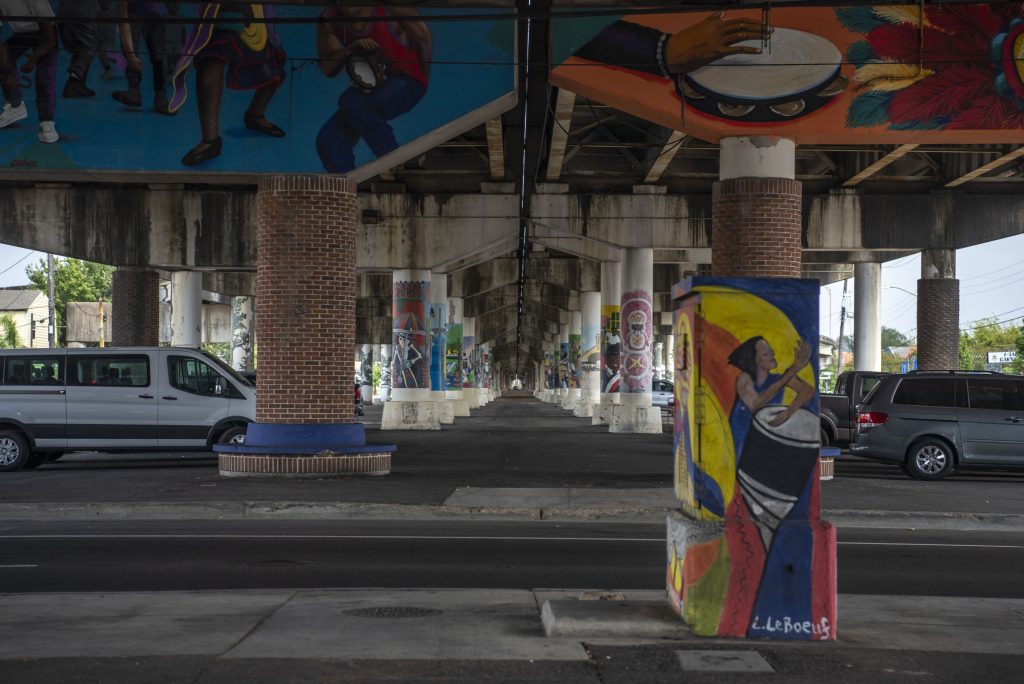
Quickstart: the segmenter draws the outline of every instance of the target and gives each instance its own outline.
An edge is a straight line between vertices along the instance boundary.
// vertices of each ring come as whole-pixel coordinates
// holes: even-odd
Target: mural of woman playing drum
[[[761,409],[771,404],[783,404],[784,388],[788,387],[797,393],[795,400],[783,411],[772,417],[768,423],[769,427],[777,427],[783,424],[800,408],[813,398],[815,389],[796,375],[810,362],[811,348],[807,341],[801,340],[797,348],[793,364],[781,374],[771,373],[778,365],[774,351],[768,342],[760,335],[745,341],[728,356],[728,363],[741,371],[736,381],[736,400],[730,414],[730,423],[737,460],[742,455],[747,435],[754,415]]]

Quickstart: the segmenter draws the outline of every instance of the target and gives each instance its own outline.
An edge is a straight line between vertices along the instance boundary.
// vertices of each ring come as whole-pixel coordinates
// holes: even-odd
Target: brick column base
[[[112,308],[111,342],[113,346],[158,346],[160,321],[159,316],[159,277],[157,271],[116,269],[112,277]]]
[[[959,369],[959,280],[951,278],[938,278],[917,280],[918,306],[918,327],[917,331],[918,347],[918,369],[923,370],[946,370]]]
[[[712,246],[712,271],[715,276],[738,277],[777,277],[798,278],[801,274],[802,187],[799,181],[782,178],[742,177],[715,182],[713,193]]]

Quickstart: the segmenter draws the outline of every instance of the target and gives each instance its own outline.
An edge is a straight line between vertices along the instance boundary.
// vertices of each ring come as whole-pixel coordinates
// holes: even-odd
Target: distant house
[[[48,348],[49,300],[44,293],[36,289],[20,288],[0,288],[0,316],[9,315],[14,321],[22,347],[41,348]]]

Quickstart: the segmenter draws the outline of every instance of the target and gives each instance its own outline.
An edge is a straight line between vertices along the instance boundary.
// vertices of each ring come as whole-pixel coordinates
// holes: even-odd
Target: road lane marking
[[[39,566],[35,564],[4,564],[0,565],[0,569],[25,568],[35,568]]]
[[[416,540],[439,541],[555,541],[653,543],[664,544],[665,538],[576,537],[489,536],[429,535],[341,535],[319,534],[243,534],[239,535],[229,534],[54,534],[32,535],[0,535],[0,540],[59,539],[115,540],[120,539],[163,539],[176,540],[180,539],[197,540],[207,539],[272,540],[391,540],[405,541]],[[837,541],[838,546],[875,546],[998,549],[1024,549],[1024,545],[1004,544],[973,544],[872,541]]]

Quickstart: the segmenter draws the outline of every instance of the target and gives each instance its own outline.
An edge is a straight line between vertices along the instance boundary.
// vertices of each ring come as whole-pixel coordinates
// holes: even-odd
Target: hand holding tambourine
[[[758,20],[746,18],[724,19],[723,12],[715,12],[703,20],[670,36],[665,47],[665,62],[670,74],[684,74],[709,64],[729,55],[740,54],[758,54],[762,51],[758,47],[735,45],[740,42],[752,40],[763,41],[768,36],[763,25]]]
[[[371,91],[384,80],[384,70],[378,59],[379,45],[372,39],[367,38],[354,41],[348,48],[348,58],[346,64],[346,69],[351,80],[355,86],[367,92]]]

